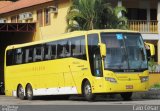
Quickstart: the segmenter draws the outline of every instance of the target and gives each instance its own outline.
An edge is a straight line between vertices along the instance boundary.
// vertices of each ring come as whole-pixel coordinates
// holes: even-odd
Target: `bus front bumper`
[[[136,80],[134,81],[120,81],[116,83],[106,83],[104,87],[105,87],[106,91],[106,92],[111,93],[126,92],[141,92],[148,91],[149,87],[149,85],[148,81],[141,83],[140,81]]]

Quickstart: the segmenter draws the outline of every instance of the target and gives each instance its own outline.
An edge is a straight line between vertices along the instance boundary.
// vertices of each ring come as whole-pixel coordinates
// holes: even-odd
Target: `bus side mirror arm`
[[[106,45],[103,43],[99,43],[98,46],[99,44],[101,56],[102,58],[106,57]]]

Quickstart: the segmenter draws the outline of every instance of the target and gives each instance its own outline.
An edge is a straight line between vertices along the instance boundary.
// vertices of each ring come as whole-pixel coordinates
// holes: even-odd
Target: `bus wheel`
[[[23,85],[19,85],[17,91],[18,96],[17,94],[17,96],[22,100],[26,99],[25,98],[24,94],[24,90],[22,86]]]
[[[132,94],[132,92],[128,92],[124,93],[121,93],[121,98],[122,96],[123,100],[131,100]]]
[[[95,94],[92,93],[91,83],[90,85],[89,81],[87,81],[84,83],[83,90],[83,94],[86,100],[91,101],[93,101],[95,98]]]
[[[33,95],[33,90],[31,85],[29,83],[26,88],[26,95],[28,100],[33,100],[34,96]]]

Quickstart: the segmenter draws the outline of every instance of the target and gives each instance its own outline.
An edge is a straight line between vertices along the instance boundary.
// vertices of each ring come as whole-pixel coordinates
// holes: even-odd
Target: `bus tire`
[[[5,94],[4,87],[1,87],[0,92],[0,94],[4,95]]]
[[[123,100],[131,100],[132,94],[132,92],[124,92],[126,93],[121,93],[121,98],[122,96]]]
[[[86,81],[83,86],[83,95],[87,101],[94,101],[95,97],[95,94],[92,93],[92,89],[91,85],[89,81]]]
[[[25,98],[24,94],[24,90],[21,84],[20,84],[17,89],[17,97],[18,97],[22,100],[26,99]]]
[[[34,99],[32,86],[29,84],[26,86],[26,96],[28,100],[33,100]]]

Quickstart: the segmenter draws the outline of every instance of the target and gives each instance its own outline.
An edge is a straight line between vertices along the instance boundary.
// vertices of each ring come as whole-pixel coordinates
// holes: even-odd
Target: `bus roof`
[[[62,34],[58,36],[48,39],[38,41],[32,42],[21,44],[17,44],[11,45],[6,48],[6,50],[11,49],[22,47],[33,45],[39,44],[52,41],[57,40],[66,39],[64,38],[74,37],[75,35],[78,36],[89,34],[94,33],[108,32],[109,34],[109,32],[112,33],[116,32],[121,33],[140,33],[136,31],[127,30],[113,29],[104,29],[102,30],[96,30],[82,31],[76,31]]]

